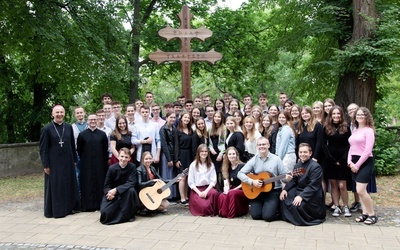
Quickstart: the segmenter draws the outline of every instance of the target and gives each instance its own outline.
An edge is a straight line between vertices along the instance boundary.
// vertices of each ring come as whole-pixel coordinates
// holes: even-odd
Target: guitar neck
[[[286,174],[281,174],[283,175],[279,175],[274,177],[268,178],[270,179],[263,180],[263,183],[264,185],[270,183],[281,180],[282,179],[286,177]]]
[[[181,175],[179,175],[177,176],[171,180],[165,185],[161,188],[162,190],[163,191],[167,189],[173,185]]]

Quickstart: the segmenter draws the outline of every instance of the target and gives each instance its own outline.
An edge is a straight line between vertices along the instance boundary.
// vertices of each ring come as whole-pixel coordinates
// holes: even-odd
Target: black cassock
[[[123,168],[117,163],[110,166],[107,173],[104,188],[104,194],[100,210],[101,213],[100,222],[107,225],[125,222],[133,218],[140,205],[136,190],[135,189],[137,182],[136,166],[132,163],[129,162],[125,168]],[[107,192],[113,188],[117,188],[117,196],[112,200],[107,200],[106,196]]]
[[[284,189],[288,194],[286,199],[281,204],[281,213],[282,219],[298,226],[306,226],[317,225],[325,221],[326,214],[324,196],[322,186],[322,178],[323,174],[322,167],[316,162],[311,159],[304,163],[300,162],[295,165],[294,169],[302,167],[307,169],[303,176],[295,177],[289,182],[288,182]],[[294,206],[292,203],[294,199],[297,195],[301,196],[303,199],[300,206]]]
[[[103,195],[104,182],[108,168],[108,140],[106,135],[104,132],[97,129],[93,130],[87,129],[80,133],[77,139],[77,149],[81,162],[80,178],[81,196],[81,207],[83,211],[90,211],[99,210]]]
[[[56,217],[54,218],[64,217],[72,212],[79,209],[79,196],[75,170],[75,163],[77,160],[74,137],[72,128],[70,124],[64,123],[60,125],[53,122],[44,127],[42,130],[40,140],[40,153],[42,164],[44,168],[50,167],[50,175],[45,174],[44,213],[44,217]]]

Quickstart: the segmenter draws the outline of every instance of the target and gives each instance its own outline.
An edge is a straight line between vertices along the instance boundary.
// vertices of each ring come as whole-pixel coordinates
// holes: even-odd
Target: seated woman
[[[138,184],[138,191],[142,190],[144,188],[154,186],[157,182],[161,180],[161,177],[156,170],[154,166],[152,166],[153,160],[152,154],[148,151],[144,152],[143,153],[141,159],[141,165],[137,168]],[[168,207],[169,207],[169,201],[166,199],[162,199],[160,206],[155,210],[159,211],[166,212]]]
[[[324,195],[322,187],[322,168],[318,163],[311,159],[312,153],[311,146],[306,143],[301,143],[299,146],[299,154],[300,162],[295,165],[294,170],[301,168],[305,169],[304,175],[295,177],[285,186],[280,195],[281,205],[281,215],[283,220],[298,226],[306,226],[317,225],[325,221],[326,213],[324,202]]]
[[[189,169],[188,178],[188,183],[190,190],[191,188],[190,195],[189,209],[192,215],[197,216],[214,216],[218,214],[218,193],[214,187],[216,185],[217,179],[215,168],[213,163],[212,163],[207,145],[202,144],[198,147],[195,159],[190,165]]]
[[[247,214],[249,210],[249,201],[242,191],[241,186],[241,182],[237,175],[240,170],[245,164],[240,161],[238,151],[233,147],[229,147],[226,151],[223,162],[222,167],[222,173],[225,180],[224,181],[228,187],[224,186],[224,193],[221,193],[218,198],[219,215],[220,217],[233,218],[238,216],[242,216]]]
[[[118,155],[119,162],[110,166],[107,173],[104,186],[104,196],[101,204],[100,211],[101,215],[100,219],[100,223],[110,225],[130,221],[134,221],[136,213],[140,205],[138,197],[135,188],[137,182],[136,167],[134,164],[129,162],[131,158],[131,154],[129,148],[121,148]]]

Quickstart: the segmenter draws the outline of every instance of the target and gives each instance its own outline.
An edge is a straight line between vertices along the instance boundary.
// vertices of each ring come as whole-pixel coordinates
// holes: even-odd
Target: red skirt
[[[213,216],[218,215],[218,197],[219,195],[216,189],[212,188],[208,193],[207,197],[205,198],[201,198],[195,191],[191,190],[190,195],[189,210],[193,216]],[[204,191],[209,186],[200,186],[202,187],[197,187],[199,191]]]
[[[219,195],[218,202],[219,211],[218,215],[221,217],[232,218],[245,215],[248,213],[249,209],[249,199],[246,197],[241,189],[236,189],[238,190],[231,190],[226,194],[222,193]]]

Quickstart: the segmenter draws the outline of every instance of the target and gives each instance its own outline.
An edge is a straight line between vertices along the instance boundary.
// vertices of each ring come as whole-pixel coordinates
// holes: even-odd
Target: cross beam
[[[212,36],[212,31],[205,28],[204,26],[197,29],[192,29],[190,25],[190,21],[192,17],[189,7],[185,5],[182,8],[178,16],[181,23],[180,29],[175,29],[168,26],[162,29],[157,33],[168,41],[172,39],[181,39],[181,48],[180,52],[165,52],[157,49],[157,51],[149,54],[149,58],[159,64],[168,61],[179,61],[181,64],[182,86],[182,92],[186,99],[191,99],[192,95],[191,90],[191,63],[194,61],[206,61],[213,64],[222,58],[222,54],[217,52],[213,49],[207,52],[192,52],[190,45],[191,39],[198,39],[203,41],[207,38]]]

